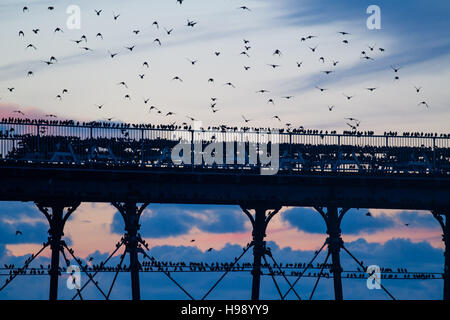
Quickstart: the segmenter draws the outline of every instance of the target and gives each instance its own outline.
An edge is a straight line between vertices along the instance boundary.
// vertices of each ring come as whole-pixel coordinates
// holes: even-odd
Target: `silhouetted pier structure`
[[[277,265],[264,240],[267,225],[282,206],[314,207],[326,222],[328,238],[320,250],[327,246],[336,299],[343,300],[340,254],[343,250],[351,256],[363,271],[366,267],[349,252],[342,241],[340,226],[345,213],[351,208],[367,208],[423,210],[431,211],[442,227],[445,247],[444,286],[444,299],[450,299],[449,253],[450,169],[450,135],[424,134],[393,134],[377,135],[372,132],[346,132],[340,134],[315,130],[266,131],[249,129],[226,128],[192,130],[179,127],[101,123],[79,124],[74,122],[24,121],[4,120],[0,125],[0,201],[33,201],[48,219],[50,227],[48,242],[43,244],[52,249],[50,299],[56,299],[60,252],[74,255],[63,239],[64,224],[81,202],[110,202],[120,211],[125,223],[125,234],[119,246],[124,245],[130,258],[129,268],[133,299],[140,299],[139,278],[140,267],[139,254],[150,259],[145,250],[148,246],[139,234],[139,218],[146,206],[152,203],[211,204],[239,205],[253,225],[252,241],[242,254],[253,246],[252,285],[251,299],[259,299],[261,268],[270,259]],[[276,174],[268,175],[261,174],[264,164],[258,160],[252,162],[253,146],[266,146],[269,154],[280,161]],[[233,154],[225,154],[213,163],[203,162],[202,157],[210,144],[226,146],[234,145]],[[184,163],[172,161],[172,150],[181,143],[187,145],[188,154]],[[292,283],[286,278],[292,291],[298,279]],[[184,291],[167,271],[167,276]],[[227,156],[234,160],[227,164]],[[394,297],[383,287],[389,297]],[[109,293],[101,292],[108,299]]]

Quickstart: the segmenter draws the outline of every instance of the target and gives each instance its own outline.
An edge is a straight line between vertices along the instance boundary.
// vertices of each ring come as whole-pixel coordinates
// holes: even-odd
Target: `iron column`
[[[265,212],[266,210],[260,207],[255,209],[255,220],[254,227],[252,232],[254,248],[253,249],[254,259],[252,272],[252,289],[251,300],[259,300],[260,292],[261,265],[261,260],[265,252],[265,241],[264,241],[266,225],[265,220],[266,219]]]
[[[331,272],[333,273],[335,300],[343,300],[343,295],[341,274],[342,270],[340,260],[340,250],[343,243],[341,236],[340,223],[339,223],[337,207],[328,207],[327,210],[327,233],[329,236],[327,240],[328,242],[328,249],[331,254],[332,259],[332,263]]]

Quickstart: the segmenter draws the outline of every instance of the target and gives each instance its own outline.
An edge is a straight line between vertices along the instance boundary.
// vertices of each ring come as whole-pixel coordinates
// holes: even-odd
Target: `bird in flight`
[[[281,118],[280,120],[279,116],[276,115],[271,118],[276,119],[280,122],[281,122]]]
[[[13,111],[13,113],[17,113],[22,115],[25,116],[25,114],[20,110],[17,110]]]
[[[245,10],[250,11],[252,10],[250,9],[246,6],[242,6],[236,9],[241,9],[245,11]]]
[[[234,88],[236,87],[230,82],[228,82],[223,85],[225,85],[230,86]]]
[[[263,89],[261,90],[255,92],[257,93],[269,93],[270,91]]]
[[[102,11],[103,10],[98,10],[94,9],[95,12],[97,16],[101,16],[100,15]]]
[[[131,52],[134,50],[135,46],[134,44],[133,46],[129,47],[124,47],[127,49]]]
[[[379,88],[375,87],[372,87],[370,88],[366,88],[368,91],[373,92],[377,89]]]
[[[119,53],[111,53],[108,49],[108,52],[111,58],[113,58]]]
[[[180,82],[184,82],[183,81],[180,77],[176,76],[171,80],[179,80]]]
[[[333,105],[331,106],[330,107],[329,105],[328,110],[331,111],[336,107]]]
[[[165,32],[166,30],[167,35],[171,35],[171,33],[172,33],[174,29],[173,28],[169,30],[164,27]]]
[[[23,235],[21,231],[20,230],[16,230],[15,234],[16,236],[19,235]]]
[[[156,40],[155,38],[153,42],[157,42],[159,45],[160,47],[162,45],[160,40],[158,39],[160,38],[156,38]]]
[[[194,27],[197,23],[197,22],[189,20],[188,18],[187,20],[187,26],[190,27]]]
[[[315,52],[318,46],[314,47],[308,47],[310,48],[312,52]]]
[[[155,25],[157,29],[159,29],[159,25],[157,21],[155,21],[151,24],[154,25]]]
[[[350,100],[356,96],[347,96],[346,94],[342,94],[349,100]]]
[[[416,87],[415,85],[414,89],[415,88],[417,93],[420,93],[420,89],[421,91],[422,87]]]
[[[425,105],[428,109],[429,107],[429,106],[427,102],[425,101],[420,102],[418,105],[420,106],[421,105]]]
[[[396,68],[393,66],[390,67],[394,70],[395,74],[396,73],[400,70],[400,68]]]
[[[333,71],[328,71],[330,70],[326,71],[321,71],[324,73],[328,75],[329,74],[333,73]]]
[[[123,85],[124,87],[128,89],[128,88],[127,84],[123,81],[121,82],[119,82],[118,85]]]
[[[194,65],[199,61],[197,60],[191,60],[188,58],[186,59],[193,65]]]
[[[29,44],[26,48],[26,49],[31,48],[35,49],[33,50],[37,50],[37,49],[33,44]]]
[[[246,124],[247,123],[253,120],[250,119],[247,119],[243,114],[242,117]]]
[[[351,35],[351,34],[347,32],[341,32],[343,31],[337,33],[341,33],[340,34],[345,36],[346,35]]]
[[[105,105],[101,104],[103,105],[95,105],[95,107],[98,107],[96,108],[100,109]]]
[[[117,20],[120,16],[120,14],[118,14],[116,15],[113,11],[113,17],[116,22]]]
[[[322,92],[327,91],[325,90],[329,90],[327,89],[318,87],[317,85],[316,88]]]
[[[267,65],[272,67],[274,69],[278,67],[280,67],[280,65],[272,64],[267,64]]]

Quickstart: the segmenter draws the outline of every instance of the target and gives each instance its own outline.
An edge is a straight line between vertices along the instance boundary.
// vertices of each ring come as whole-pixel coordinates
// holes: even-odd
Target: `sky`
[[[41,118],[54,113],[59,119],[100,120],[111,117],[116,121],[139,123],[190,123],[189,116],[203,122],[205,126],[225,124],[235,126],[245,125],[242,115],[254,126],[284,127],[289,122],[295,127],[301,126],[326,130],[346,130],[346,116],[361,119],[360,130],[450,132],[449,91],[447,87],[450,74],[450,3],[443,1],[369,1],[347,0],[336,2],[320,0],[185,0],[181,6],[175,0],[85,1],[32,1],[0,0],[0,7],[0,117],[19,116],[12,111],[21,110],[26,117]],[[152,256],[164,260],[231,261],[251,239],[250,224],[238,207],[151,204],[142,217],[141,235],[150,243]],[[343,239],[353,253],[368,263],[397,267],[407,266],[409,270],[441,272],[443,266],[441,230],[429,212],[371,210],[372,217],[365,216],[366,209],[350,211],[342,222]],[[99,261],[107,257],[123,233],[123,222],[113,206],[100,203],[84,203],[67,223],[65,237],[80,258]],[[281,213],[272,220],[267,233],[269,245],[280,261],[308,261],[324,242],[326,228],[319,215],[310,208],[283,208]],[[0,264],[20,264],[46,240],[48,227],[44,218],[31,203],[0,203]],[[442,281],[386,281],[395,297],[406,299],[441,299]],[[17,280],[0,293],[0,299],[47,299],[48,277],[24,278]],[[181,299],[184,295],[161,274],[141,276],[143,298]],[[250,274],[232,274],[210,297],[215,299],[250,298]],[[356,299],[387,299],[383,292],[367,289],[364,281],[344,280],[344,297]],[[218,278],[218,274],[176,275],[199,297]],[[368,6],[374,4],[381,8],[381,30],[368,30],[366,23]],[[81,30],[69,30],[66,24],[70,15],[66,11],[71,4],[81,8]],[[119,275],[113,299],[130,298],[129,275]],[[319,286],[315,298],[332,299],[332,283],[324,279]],[[276,298],[277,293],[269,277],[262,282],[262,298]],[[309,296],[313,283],[307,280],[298,287],[303,296]],[[61,298],[70,298],[72,294],[60,280]],[[356,269],[355,265],[343,254],[343,268]],[[49,252],[45,250],[37,265],[48,263]],[[41,61],[48,61],[53,55],[58,61],[48,66]],[[211,97],[217,98],[217,107],[211,108]],[[198,23],[193,27],[186,26],[188,19]],[[160,114],[149,110],[151,105],[161,110]],[[106,287],[111,275],[102,275]],[[76,43],[84,34],[88,42]],[[97,297],[94,288],[89,288],[91,297]],[[317,37],[304,41],[299,40],[309,35]],[[245,4],[251,11],[237,9]],[[23,234],[16,237],[15,230],[21,230]],[[256,92],[263,89],[271,92],[262,94]],[[85,51],[79,47],[88,47],[94,51]],[[244,39],[250,41],[246,51]],[[25,48],[32,43],[37,49]],[[131,52],[124,47],[136,46]],[[53,32],[59,26],[64,32]],[[98,17],[94,9],[103,11]],[[364,59],[363,50],[371,59]],[[344,37],[339,31],[350,32]],[[235,88],[224,84],[231,81]],[[118,54],[111,59],[109,52]],[[354,96],[350,101],[343,95]],[[423,100],[430,106],[419,105]],[[400,68],[396,74],[391,67]],[[128,88],[118,84],[125,81]],[[116,21],[113,14],[121,14]],[[317,87],[328,89],[322,93]],[[178,75],[183,81],[173,80]],[[366,89],[377,88],[373,93]]]

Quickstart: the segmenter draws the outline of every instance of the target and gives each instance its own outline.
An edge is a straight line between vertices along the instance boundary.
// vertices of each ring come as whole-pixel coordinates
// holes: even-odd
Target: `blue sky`
[[[61,119],[95,120],[113,117],[118,121],[157,123],[188,122],[187,115],[202,121],[206,126],[215,124],[244,125],[241,115],[253,119],[251,125],[283,127],[286,122],[311,128],[346,130],[345,117],[351,116],[361,119],[361,129],[382,132],[390,130],[450,132],[450,119],[448,82],[450,78],[450,3],[446,1],[369,1],[281,0],[277,1],[187,0],[180,7],[175,0],[91,1],[25,1],[2,0],[0,4],[0,38],[4,44],[0,54],[0,116],[17,116],[11,112],[20,108],[28,116],[41,117],[51,112]],[[165,205],[153,204],[143,214],[141,235],[151,244],[151,253],[158,259],[231,261],[251,238],[250,225],[238,207]],[[342,223],[343,238],[354,254],[368,263],[397,267],[405,266],[418,271],[441,271],[443,262],[441,231],[429,212],[421,212],[361,209],[348,212]],[[308,260],[324,241],[326,228],[319,215],[310,208],[285,208],[268,229],[268,241],[279,261]],[[67,224],[66,239],[83,259],[93,255],[97,262],[107,256],[123,233],[123,223],[114,208],[106,204],[83,204]],[[0,203],[0,264],[9,263],[19,264],[47,238],[47,223],[31,203]],[[397,297],[405,299],[441,299],[442,281],[391,281],[386,284]],[[47,299],[48,278],[21,278],[0,294],[0,299]],[[161,275],[142,275],[142,298],[184,298],[183,294]],[[232,274],[210,298],[249,298],[250,274]],[[367,290],[364,283],[345,280],[343,296],[356,299],[386,299],[382,292]],[[198,298],[219,275],[199,274],[194,276],[176,275]],[[68,30],[66,9],[69,4],[80,5],[83,25],[80,30]],[[381,7],[381,30],[368,30],[366,8],[374,3]],[[129,275],[120,275],[114,298],[129,298]],[[317,299],[333,298],[330,280],[319,284]],[[276,298],[276,290],[268,277],[262,284],[264,298]],[[304,295],[309,294],[313,284],[308,280],[298,288]],[[243,38],[250,41],[249,57],[240,54],[244,49]],[[217,113],[211,112],[210,97],[218,97]],[[54,55],[59,61],[48,67],[41,62]],[[395,81],[391,65],[400,67],[399,81]],[[61,296],[67,299],[73,293],[66,290],[62,279]],[[65,87],[70,91],[60,102],[56,97]],[[376,60],[370,62],[360,58],[363,50]],[[85,34],[89,42],[78,45],[71,41],[79,39]],[[151,104],[162,110],[162,116],[148,110]],[[186,27],[187,18],[199,22],[194,28]],[[343,257],[343,266],[356,267],[347,257]],[[245,4],[253,10],[247,13],[236,8]],[[428,101],[430,109],[417,106],[420,101]],[[48,252],[37,263],[48,264]],[[80,45],[91,47],[93,52],[82,52]],[[260,89],[271,90],[267,95],[255,94]],[[308,35],[318,36],[305,42],[299,40]],[[113,60],[109,57],[108,50],[119,54]],[[346,31],[352,34],[343,38],[337,31]],[[315,86],[330,89],[322,95]],[[112,18],[113,12],[122,14],[116,22]],[[166,34],[163,27],[175,29],[171,35]],[[346,101],[344,94],[356,96],[352,101]],[[38,50],[24,49],[31,42]],[[229,81],[236,85],[235,89],[223,85]],[[379,87],[372,95],[366,87]],[[56,9],[50,13],[46,8],[53,3]],[[280,57],[272,54],[277,48],[283,53]],[[170,111],[177,113],[172,118],[163,115]],[[63,28],[63,34],[52,32],[57,27]],[[125,80],[129,89],[116,85]],[[329,69],[334,71],[330,76],[320,72]],[[94,9],[103,9],[101,16],[96,16]],[[183,78],[183,83],[171,80],[176,76]],[[137,45],[132,53],[124,47]],[[29,12],[21,13],[25,4],[30,8]],[[32,33],[33,28],[42,29],[38,35]],[[274,69],[266,64],[279,64],[280,68]],[[308,46],[317,47],[317,53],[312,53]],[[95,36],[99,31],[104,37],[103,41]],[[162,41],[161,47],[154,42],[155,37]],[[156,20],[160,25],[159,30],[151,23]],[[274,115],[280,115],[281,123],[273,119]],[[24,38],[18,36],[19,29],[25,32]],[[364,216],[367,210],[373,212],[372,217]],[[16,237],[15,230],[21,230],[24,234]],[[194,67],[187,59],[199,61]],[[34,77],[26,77],[29,70],[34,72]],[[418,95],[414,86],[423,87]],[[130,101],[123,98],[126,93],[132,97]],[[148,60],[149,70],[141,65]],[[287,95],[295,96],[290,100],[282,99]],[[331,105],[336,107],[331,113],[327,108]],[[102,275],[106,284],[110,275]],[[274,99],[275,105],[269,104],[267,99]],[[139,35],[132,34],[137,28],[141,31]],[[376,50],[381,47],[385,49],[384,54]],[[372,53],[368,46],[376,46]],[[304,62],[298,69],[296,62]],[[104,104],[101,110],[94,106]],[[214,252],[205,252],[211,246]]]

